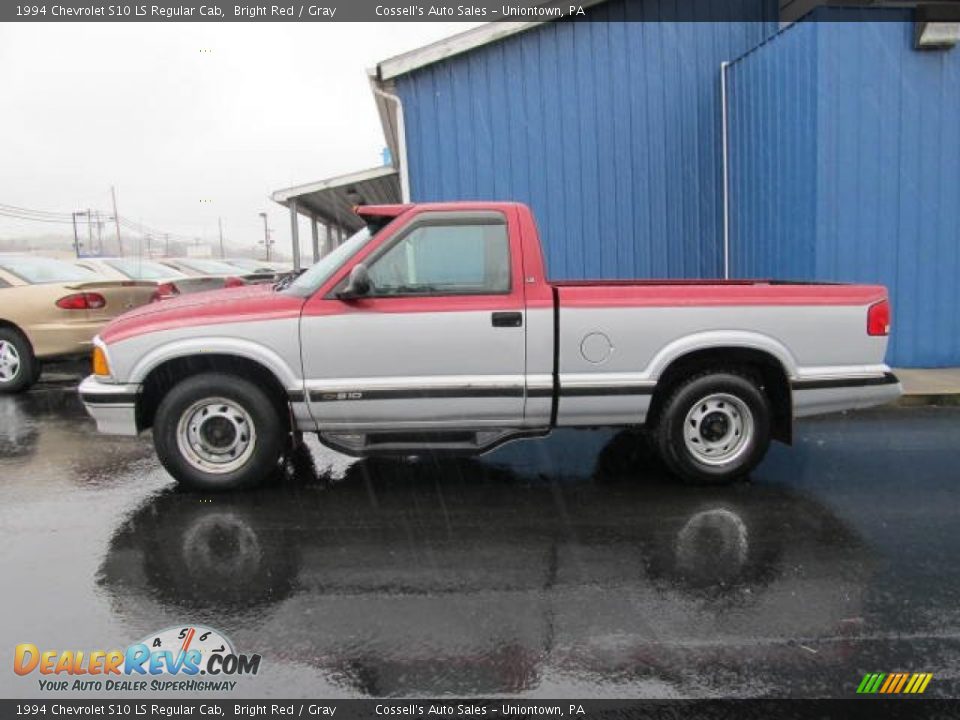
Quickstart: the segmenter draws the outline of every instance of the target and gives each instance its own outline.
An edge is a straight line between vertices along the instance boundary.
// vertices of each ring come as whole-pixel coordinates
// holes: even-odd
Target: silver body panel
[[[525,388],[525,323],[519,327],[492,327],[490,310],[457,312],[366,313],[302,316],[301,327],[303,368],[310,409],[320,429],[368,429],[418,426],[428,428],[468,425],[472,427],[513,427],[523,424]]]
[[[518,433],[549,429],[554,408],[553,344],[554,318],[552,309],[525,310],[521,327],[492,327],[490,310],[445,312],[358,312],[185,326],[144,333],[106,347],[115,382],[90,378],[79,389],[101,432],[136,435],[136,390],[153,369],[172,358],[205,354],[233,355],[256,361],[271,372],[288,392],[297,430],[340,433],[509,429]],[[556,426],[642,425],[661,374],[674,360],[696,350],[732,347],[760,350],[779,360],[794,387],[793,413],[795,417],[884,404],[901,394],[899,383],[858,385],[890,373],[883,361],[887,338],[867,336],[864,326],[866,307],[836,305],[774,306],[561,308]],[[113,403],[86,401],[96,394],[128,395],[129,400]]]

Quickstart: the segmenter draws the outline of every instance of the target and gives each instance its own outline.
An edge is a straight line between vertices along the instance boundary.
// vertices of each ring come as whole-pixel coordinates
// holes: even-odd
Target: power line
[[[163,236],[175,241],[186,242],[192,242],[195,236],[171,232],[146,225],[128,218],[111,213],[107,214],[99,211],[85,211],[80,214],[90,217],[92,213],[98,217],[98,221],[102,222],[101,218],[111,221],[143,237],[150,236]],[[29,221],[59,224],[74,224],[74,213],[67,213],[52,211],[32,209],[18,206],[0,203],[0,216]]]

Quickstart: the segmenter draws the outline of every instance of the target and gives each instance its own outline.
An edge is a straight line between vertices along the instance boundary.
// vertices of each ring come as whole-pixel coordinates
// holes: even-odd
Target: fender
[[[259,343],[234,337],[205,337],[176,340],[159,346],[146,353],[134,366],[126,382],[142,384],[151,371],[163,363],[181,357],[196,357],[206,354],[233,355],[257,362],[273,373],[280,383],[288,390],[302,390],[303,382],[299,373],[294,371],[275,351]]]
[[[797,377],[797,363],[791,352],[779,341],[765,334],[746,331],[707,331],[685,336],[666,345],[653,358],[646,369],[645,374],[652,379],[659,379],[668,366],[676,360],[692,352],[729,347],[746,348],[765,352],[778,360],[784,369],[788,379]]]

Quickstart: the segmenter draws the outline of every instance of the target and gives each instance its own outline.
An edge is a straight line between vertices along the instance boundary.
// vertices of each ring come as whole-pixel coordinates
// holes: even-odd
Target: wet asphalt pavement
[[[890,409],[800,422],[794,449],[776,445],[750,482],[720,489],[681,487],[668,480],[629,434],[606,431],[565,431],[545,440],[511,444],[479,459],[351,460],[311,443],[280,487],[230,496],[179,493],[155,460],[149,440],[98,437],[75,397],[70,380],[45,381],[24,397],[0,397],[0,566],[5,597],[0,622],[0,697],[38,696],[37,675],[17,678],[8,665],[16,643],[89,650],[120,648],[163,628],[198,622],[222,631],[240,652],[262,654],[261,674],[239,680],[236,697],[473,696],[582,697],[851,697],[865,672],[932,672],[927,696],[954,697],[960,687],[960,408]]]

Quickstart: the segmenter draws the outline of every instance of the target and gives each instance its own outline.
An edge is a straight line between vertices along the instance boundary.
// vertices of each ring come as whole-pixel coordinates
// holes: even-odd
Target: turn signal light
[[[100,293],[75,293],[61,298],[56,301],[56,306],[62,309],[74,310],[103,309],[106,305],[106,300]]]
[[[227,277],[224,282],[224,288],[231,288],[244,286],[248,283],[241,278],[237,277]]]
[[[891,319],[890,302],[885,299],[870,306],[868,310],[867,319],[867,331],[869,336],[885,336],[889,335]]]
[[[105,353],[101,347],[95,345],[92,356],[92,365],[93,373],[98,376],[110,376],[110,370]]]

